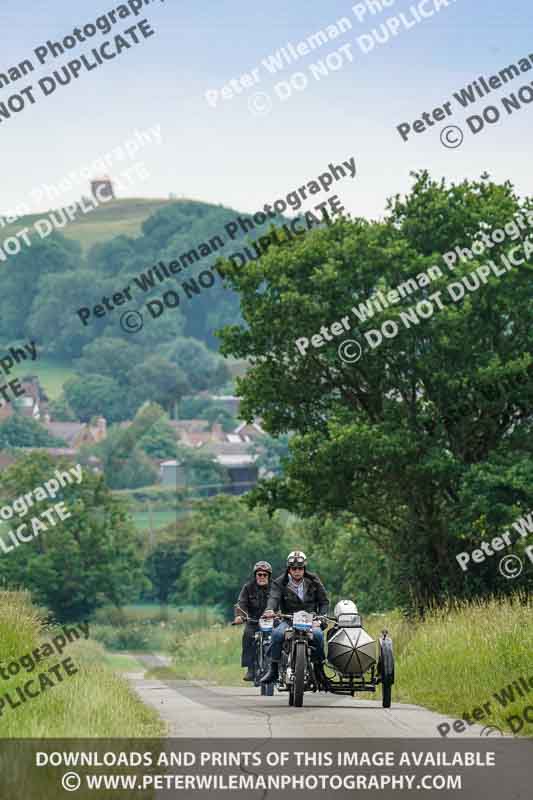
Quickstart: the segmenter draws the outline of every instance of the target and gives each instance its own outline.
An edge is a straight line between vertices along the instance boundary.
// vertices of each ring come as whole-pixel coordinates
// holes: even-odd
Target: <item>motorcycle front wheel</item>
[[[299,707],[303,706],[303,701],[305,678],[305,670],[307,656],[305,642],[297,642],[296,645],[295,664],[294,673],[294,681],[293,685],[294,689],[294,706]]]

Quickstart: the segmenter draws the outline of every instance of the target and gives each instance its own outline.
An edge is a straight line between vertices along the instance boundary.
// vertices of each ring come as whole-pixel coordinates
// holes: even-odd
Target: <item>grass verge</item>
[[[397,680],[394,697],[398,700],[416,703],[456,718],[471,715],[474,709],[489,703],[490,713],[479,720],[480,726],[495,725],[511,734],[509,717],[516,715],[522,719],[525,706],[533,706],[533,685],[523,697],[513,686],[502,696],[502,690],[521,677],[533,680],[533,602],[531,598],[516,596],[511,598],[466,604],[458,604],[453,607],[432,611],[423,623],[416,625],[399,649]],[[533,724],[526,721],[518,734],[533,736]]]
[[[22,667],[16,676],[6,679],[0,677],[0,699],[7,693],[22,704],[14,709],[7,701],[0,710],[0,737],[5,738],[101,737],[157,737],[164,734],[164,727],[154,711],[144,706],[122,678],[116,675],[105,663],[104,650],[91,639],[70,643],[61,656],[56,654],[40,661],[34,671],[28,672]],[[0,640],[2,644],[2,661],[4,665],[19,659],[54,636],[53,630],[44,628],[37,612],[31,605],[27,596],[21,593],[0,592]],[[15,689],[24,685],[29,679],[33,680],[32,690],[39,689],[38,673],[45,673],[54,685],[45,687],[35,698],[22,702]],[[67,657],[71,658],[78,669],[76,674],[60,681],[49,669]]]

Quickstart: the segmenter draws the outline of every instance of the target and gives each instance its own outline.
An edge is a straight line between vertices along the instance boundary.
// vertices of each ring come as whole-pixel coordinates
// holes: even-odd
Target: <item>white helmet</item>
[[[357,614],[358,612],[357,607],[355,603],[349,600],[340,600],[336,605],[334,609],[334,617],[337,618],[343,614]]]
[[[296,566],[300,566],[305,567],[307,562],[307,558],[304,552],[296,550],[288,554],[287,560],[287,567]]]

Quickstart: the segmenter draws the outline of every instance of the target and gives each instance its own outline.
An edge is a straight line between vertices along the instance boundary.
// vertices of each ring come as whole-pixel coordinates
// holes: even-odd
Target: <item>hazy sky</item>
[[[453,101],[454,116],[404,143],[396,131],[397,124],[414,120],[451,99],[453,94],[479,76],[489,76],[533,53],[531,0],[457,1],[407,30],[401,25],[398,35],[364,55],[355,40],[401,12],[413,21],[409,8],[421,0],[397,0],[382,12],[358,20],[347,0],[270,0],[269,4],[229,0],[154,0],[138,17],[120,20],[107,35],[100,34],[0,90],[0,103],[64,64],[146,17],[157,33],[76,80],[46,98],[36,89],[37,102],[0,124],[3,147],[0,211],[6,212],[42,182],[53,183],[119,145],[135,130],[160,125],[164,143],[144,148],[141,158],[151,175],[132,196],[167,197],[170,192],[251,212],[314,178],[332,163],[355,157],[359,174],[338,184],[338,192],[349,212],[373,218],[383,213],[387,196],[408,189],[410,170],[428,168],[434,176],[451,179],[474,178],[486,170],[497,180],[511,179],[522,195],[531,192],[531,158],[528,147],[533,123],[533,103],[510,116],[501,107],[500,98],[533,81],[533,69],[465,110]],[[37,64],[33,49],[49,40],[58,40],[120,5],[88,0],[2,0],[0,17],[3,39],[1,73],[29,57]],[[260,61],[289,42],[295,44],[345,16],[351,20],[352,29],[271,76]],[[258,66],[260,83],[212,109],[205,100],[205,91],[218,88]],[[316,81],[308,67],[349,43],[354,63],[343,57],[343,67]],[[502,109],[501,120],[475,136],[466,127],[465,118],[489,105]],[[299,71],[308,77],[308,86],[282,103],[273,87]],[[445,124],[457,124],[465,130],[465,140],[459,149],[445,149],[438,136]],[[273,110],[262,117],[250,113],[249,99],[257,90],[270,95]],[[62,197],[62,205],[80,196],[80,187]],[[119,164],[109,170],[112,176],[129,164]]]

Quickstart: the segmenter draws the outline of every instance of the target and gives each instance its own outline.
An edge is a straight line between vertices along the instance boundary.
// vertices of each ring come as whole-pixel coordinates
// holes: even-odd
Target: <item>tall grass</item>
[[[396,693],[397,699],[417,703],[458,718],[489,701],[492,713],[479,724],[495,724],[509,732],[509,725],[506,721],[510,715],[522,716],[523,709],[528,705],[533,706],[533,686],[527,696],[521,697],[519,693],[514,701],[503,707],[493,695],[521,676],[527,679],[533,678],[533,599],[517,595],[513,598],[497,599],[468,603],[455,604],[446,608],[432,610],[422,623],[413,626],[413,632],[399,648]],[[520,734],[533,735],[533,724],[526,722]]]
[[[217,624],[208,629],[196,631],[180,638],[173,649],[172,654],[174,667],[178,678],[202,680],[227,685],[236,685],[242,682],[243,671],[240,667],[242,627],[232,627],[227,624]]]
[[[40,686],[36,676],[70,656],[79,672],[68,678],[62,670],[63,681],[59,682],[54,673],[47,673],[55,685],[43,690],[41,694],[13,709],[6,701],[0,721],[0,738],[96,737],[117,737],[121,736],[142,737],[158,736],[164,734],[164,727],[155,712],[145,707],[125,682],[104,665],[105,658],[102,648],[90,640],[80,640],[68,645],[61,656],[55,654],[38,662],[34,671],[28,673],[23,667],[17,675],[6,680],[0,677],[0,697],[9,692],[11,697],[20,702],[15,690],[30,679],[34,679],[34,686]],[[31,605],[27,595],[19,593],[0,592],[0,637],[3,665],[19,659],[53,637],[55,630],[43,626],[40,616]]]

